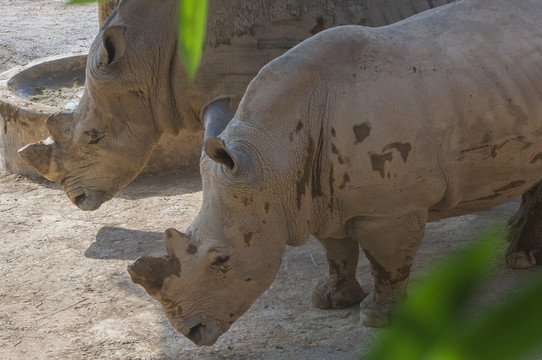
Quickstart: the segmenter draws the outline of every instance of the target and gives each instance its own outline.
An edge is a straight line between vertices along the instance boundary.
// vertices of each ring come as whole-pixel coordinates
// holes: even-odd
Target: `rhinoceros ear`
[[[167,251],[170,256],[174,256],[182,262],[187,259],[192,255],[196,254],[198,249],[195,245],[191,243],[187,236],[173,228],[165,230],[164,234],[165,246]]]
[[[233,157],[231,153],[227,148],[223,140],[219,138],[210,138],[205,141],[204,146],[204,150],[207,155],[214,161],[221,164],[225,165],[228,169],[233,170],[236,164]]]
[[[223,97],[212,101],[203,108],[201,114],[201,118],[202,124],[205,130],[205,134],[204,138],[205,140],[216,137],[221,134],[233,117],[233,115],[230,110],[230,97]]]
[[[126,39],[125,37],[126,25],[112,25],[103,30],[101,37],[102,43],[99,50],[99,64],[103,66],[114,64],[120,60],[124,55],[126,51]]]

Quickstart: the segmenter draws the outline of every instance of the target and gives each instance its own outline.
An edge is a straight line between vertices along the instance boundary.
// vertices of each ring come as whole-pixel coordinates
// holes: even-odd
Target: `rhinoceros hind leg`
[[[351,229],[352,236],[358,240],[371,265],[374,282],[374,287],[370,295],[365,298],[361,305],[361,319],[364,325],[374,327],[387,326],[391,314],[397,302],[404,295],[414,257],[423,239],[427,211],[417,211],[406,213],[400,216],[388,218],[360,218],[353,221]]]
[[[359,252],[359,245],[357,241],[349,238],[343,239],[327,239],[319,240],[324,247],[329,269],[329,273],[322,279],[318,283],[312,294],[312,302],[315,307],[326,309],[333,308],[344,308],[361,301],[366,295],[355,278]]]
[[[533,267],[538,263],[542,262],[542,183],[538,183],[523,195],[521,205],[518,211],[510,220],[508,224],[508,236],[510,243],[507,253],[506,260],[510,267],[518,269],[524,269]]]

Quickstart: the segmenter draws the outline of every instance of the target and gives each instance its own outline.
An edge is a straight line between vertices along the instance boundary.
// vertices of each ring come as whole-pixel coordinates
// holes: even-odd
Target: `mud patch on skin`
[[[304,125],[303,124],[300,120],[297,124],[296,128],[289,134],[289,139],[292,143],[293,139],[294,133],[297,134],[302,130]]]
[[[388,285],[392,285],[392,274],[385,269],[372,255],[369,251],[364,250],[365,255],[369,261],[373,270],[373,275],[378,283]]]
[[[344,164],[344,160],[341,155],[334,143],[332,143],[331,148],[332,153],[336,155],[337,155],[338,160],[340,164]]]
[[[250,247],[250,241],[252,237],[253,233],[252,232],[248,232],[248,233],[244,235],[244,242],[246,247]]]
[[[518,142],[523,144],[522,151],[532,146],[532,143],[526,141],[525,136],[516,136],[516,137],[508,139],[499,144],[495,145],[486,144],[466,149],[460,151],[460,155],[457,161],[461,161],[469,153],[474,152],[480,150],[485,150],[485,151],[489,150],[489,155],[492,159],[496,158],[498,154],[498,150],[499,150],[512,141]]]
[[[497,198],[498,197],[503,195],[502,192],[516,188],[521,186],[525,184],[525,180],[515,180],[517,181],[513,181],[506,185],[502,187],[495,190],[494,193],[488,196],[472,200],[465,201],[460,203],[461,204],[478,201],[482,201],[493,200]]]
[[[332,213],[333,213],[334,203],[334,171],[333,164],[330,165],[329,178],[329,183],[330,199],[329,208],[331,212]]]
[[[348,173],[344,173],[343,176],[343,182],[339,185],[339,189],[344,189],[347,183],[350,182],[350,178]]]
[[[409,154],[412,149],[411,143],[407,143],[395,142],[385,146],[382,151],[383,152],[388,150],[395,149],[400,153],[403,161],[406,162]]]
[[[301,199],[305,194],[306,190],[306,186],[308,185],[311,172],[312,158],[315,149],[314,140],[309,136],[309,143],[305,160],[302,172],[296,183],[296,192],[297,198],[296,196],[297,208],[300,209],[301,207]]]
[[[312,167],[311,182],[311,194],[313,198],[323,196],[321,184],[322,174],[322,165],[323,145],[324,141],[323,132],[323,128],[321,127],[318,139],[318,142],[314,159]]]
[[[389,152],[382,154],[377,154],[370,152],[369,151],[370,161],[371,159],[372,170],[380,173],[381,177],[381,178],[385,178],[386,173],[385,170],[385,162],[387,161],[391,162],[393,158],[392,154],[393,153]]]
[[[368,137],[370,134],[371,127],[370,127],[369,123],[364,123],[362,124],[354,125],[353,130],[356,140],[355,144],[361,143],[364,139]]]

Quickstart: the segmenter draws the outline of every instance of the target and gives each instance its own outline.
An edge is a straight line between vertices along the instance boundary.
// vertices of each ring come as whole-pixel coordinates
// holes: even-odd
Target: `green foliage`
[[[201,58],[204,43],[206,22],[207,10],[207,0],[178,0],[178,29],[179,49],[182,61],[188,77],[191,82],[194,80]],[[96,2],[104,2],[109,0],[67,0],[70,5]]]
[[[193,81],[200,62],[203,49],[203,45],[205,36],[205,31],[207,11],[207,0],[179,0],[178,13],[179,31],[178,36],[180,47],[181,58],[190,81]]]
[[[466,251],[453,255],[444,262],[435,267],[424,281],[418,284],[410,293],[408,298],[398,310],[393,319],[393,326],[385,330],[381,338],[371,350],[368,360],[507,360],[518,359],[526,353],[542,344],[542,307],[539,302],[542,297],[542,279],[538,279],[523,288],[512,296],[508,301],[495,304],[487,311],[482,314],[474,314],[468,310],[468,305],[482,284],[490,275],[494,267],[498,244],[502,238],[502,233],[493,228],[483,233]]]

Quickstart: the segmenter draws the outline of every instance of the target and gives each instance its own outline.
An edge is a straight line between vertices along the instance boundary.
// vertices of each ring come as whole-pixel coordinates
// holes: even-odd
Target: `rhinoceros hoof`
[[[348,281],[344,279],[337,279],[336,277],[326,276],[317,285],[312,294],[312,302],[315,307],[325,309],[333,308],[335,309],[344,308],[356,303],[359,303],[366,295],[359,284],[355,279]]]
[[[506,258],[506,261],[509,267],[516,269],[526,269],[534,267],[537,263],[536,258],[533,251],[513,251],[509,252]]]
[[[390,321],[390,317],[391,307],[389,304],[380,304],[375,301],[373,296],[371,295],[365,298],[361,304],[361,321],[365,326],[372,327],[383,327],[389,325]]]

